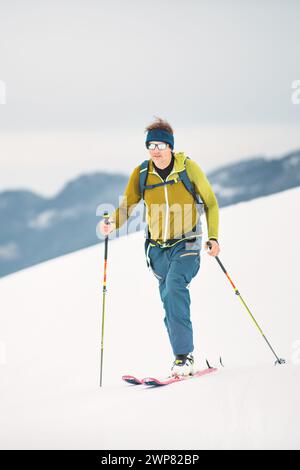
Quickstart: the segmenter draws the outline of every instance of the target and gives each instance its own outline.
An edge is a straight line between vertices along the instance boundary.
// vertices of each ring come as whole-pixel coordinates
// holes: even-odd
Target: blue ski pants
[[[191,302],[189,288],[189,284],[199,271],[200,265],[200,253],[202,241],[202,237],[198,237],[192,241],[181,241],[172,247],[166,248],[162,248],[158,246],[150,246],[146,240],[145,247],[148,265],[159,282],[159,290],[165,313],[164,322],[167,330],[174,355],[186,354],[194,351],[193,338],[193,330],[190,315],[190,306]]]

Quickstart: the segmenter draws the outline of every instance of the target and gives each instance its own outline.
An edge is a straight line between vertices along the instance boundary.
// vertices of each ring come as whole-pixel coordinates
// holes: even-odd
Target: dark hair
[[[164,130],[170,134],[174,134],[173,130],[171,126],[167,121],[155,116],[155,121],[147,126],[145,130],[145,132],[147,132],[154,129],[160,129]]]

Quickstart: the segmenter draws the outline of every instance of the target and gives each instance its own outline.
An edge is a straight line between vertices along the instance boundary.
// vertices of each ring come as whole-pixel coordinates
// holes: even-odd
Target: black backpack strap
[[[185,187],[192,195],[197,205],[198,204],[203,204],[200,197],[196,192],[194,187],[189,178],[185,169],[180,172],[180,176],[177,179],[159,183],[152,185],[146,185],[147,178],[149,165],[149,160],[145,160],[140,166],[140,172],[139,185],[140,193],[143,200],[145,189],[151,189],[155,187],[162,186],[169,184],[173,184],[182,181]]]
[[[197,204],[201,202],[202,202],[199,196],[196,192],[194,187],[189,178],[187,174],[186,169],[185,169],[180,172],[180,177],[182,182],[187,190],[191,193],[194,198],[194,199]]]
[[[140,166],[140,167],[139,188],[142,200],[144,197],[144,193],[146,185],[146,182],[148,171],[149,160],[145,160]]]
[[[200,215],[203,213],[204,208],[204,204],[199,194],[197,193],[193,184],[190,180],[187,173],[186,168],[186,164],[184,170],[180,172],[180,176],[181,180],[185,187],[192,195],[196,203],[196,206],[198,211]],[[190,157],[186,157],[187,159]]]
[[[139,188],[142,199],[144,198],[144,193],[146,189],[152,189],[156,187],[168,185],[171,185],[179,182],[181,178],[177,178],[173,180],[168,181],[164,181],[160,183],[150,185],[146,185],[147,176],[148,174],[149,160],[145,160],[140,166],[140,167]]]

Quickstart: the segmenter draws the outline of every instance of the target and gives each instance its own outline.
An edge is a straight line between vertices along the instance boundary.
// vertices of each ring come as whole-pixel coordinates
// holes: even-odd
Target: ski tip
[[[143,382],[137,378],[133,376],[129,375],[123,375],[122,378],[122,380],[132,385],[141,385]]]

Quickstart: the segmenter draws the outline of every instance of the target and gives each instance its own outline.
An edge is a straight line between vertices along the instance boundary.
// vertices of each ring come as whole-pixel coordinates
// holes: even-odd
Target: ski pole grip
[[[210,241],[207,241],[207,245],[210,250],[212,247],[212,245]]]
[[[104,222],[106,225],[110,225],[109,217],[110,217],[108,213],[109,212],[106,212],[103,214]]]

